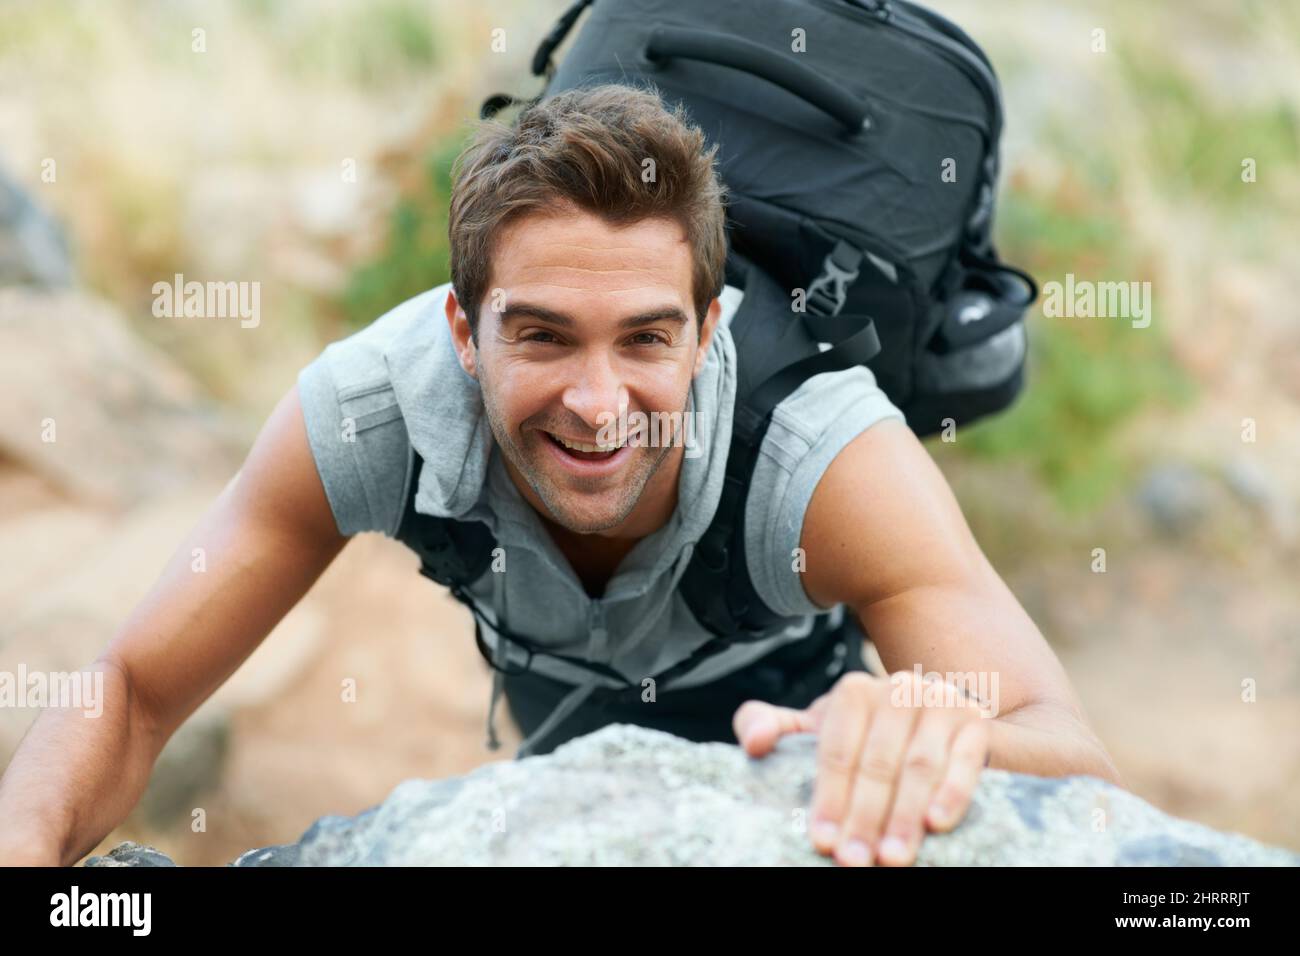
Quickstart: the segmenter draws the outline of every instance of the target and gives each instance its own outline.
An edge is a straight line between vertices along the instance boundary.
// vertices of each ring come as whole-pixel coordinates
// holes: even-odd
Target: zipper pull
[[[893,11],[889,0],[862,0],[862,5],[874,16],[882,21],[887,21],[891,19],[893,15]]]

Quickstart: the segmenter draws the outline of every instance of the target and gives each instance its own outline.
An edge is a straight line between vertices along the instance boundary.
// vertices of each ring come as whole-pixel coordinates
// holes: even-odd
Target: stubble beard
[[[531,438],[531,449],[525,450],[514,440],[503,419],[480,370],[480,382],[484,406],[494,438],[507,459],[524,478],[546,507],[552,521],[577,534],[591,534],[617,527],[632,513],[651,479],[667,459],[673,448],[671,442],[657,448],[645,445],[633,448],[631,460],[624,466],[625,475],[617,489],[617,499],[611,513],[593,514],[591,501],[585,500],[584,485],[589,485],[591,491],[603,490],[605,479],[586,480],[569,476],[563,488],[550,477],[547,470],[556,467],[549,460],[549,452],[535,443],[551,441],[542,431],[531,427],[523,432]],[[683,400],[683,414],[688,403]]]

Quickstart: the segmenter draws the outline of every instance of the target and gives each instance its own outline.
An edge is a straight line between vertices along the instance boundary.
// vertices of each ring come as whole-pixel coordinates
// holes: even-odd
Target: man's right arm
[[[349,539],[339,533],[310,449],[296,386],[284,397],[269,418],[242,468],[171,557],[156,584],[90,668],[104,674],[103,713],[93,718],[79,710],[51,708],[40,714],[20,745],[0,783],[0,864],[72,864],[89,852],[126,817],[142,795],[158,755],[172,734],[240,665],[312,585]],[[195,571],[194,549],[203,548],[203,572]]]

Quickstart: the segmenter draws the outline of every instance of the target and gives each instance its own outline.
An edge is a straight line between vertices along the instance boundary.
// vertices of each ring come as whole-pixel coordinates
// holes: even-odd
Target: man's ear
[[[702,326],[698,350],[696,356],[693,377],[698,376],[706,363],[712,337],[721,315],[722,307],[720,298],[716,298],[711,301]]]
[[[448,291],[445,303],[445,311],[455,349],[462,368],[472,377],[477,379],[476,368],[477,348],[472,336],[469,321],[456,296],[454,289]]]

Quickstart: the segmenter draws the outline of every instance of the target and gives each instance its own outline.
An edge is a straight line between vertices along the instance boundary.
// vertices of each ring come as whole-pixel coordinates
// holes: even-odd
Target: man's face
[[[646,507],[675,493],[676,474],[683,452],[681,441],[651,445],[633,435],[617,451],[588,453],[564,447],[560,440],[597,446],[616,429],[609,422],[636,412],[686,413],[691,381],[701,371],[721,307],[714,299],[699,336],[693,307],[691,253],[680,225],[657,218],[613,228],[589,213],[570,209],[562,214],[539,214],[520,219],[501,232],[494,256],[488,291],[479,311],[477,345],[470,339],[468,322],[453,295],[447,298],[447,315],[463,368],[479,381],[493,434],[527,499],[556,523],[576,533],[618,532],[644,498]]]

